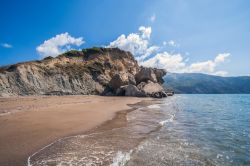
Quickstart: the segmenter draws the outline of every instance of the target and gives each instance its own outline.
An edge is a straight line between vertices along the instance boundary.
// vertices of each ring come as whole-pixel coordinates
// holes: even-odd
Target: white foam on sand
[[[113,159],[112,165],[111,163],[110,166],[123,166],[127,163],[126,162],[130,160],[130,156],[132,152],[132,150],[128,151],[130,152],[124,152],[118,151],[116,155]]]
[[[170,114],[170,118],[166,120],[159,122],[160,125],[163,126],[167,123],[172,122],[173,122],[175,115],[175,114],[171,115]]]
[[[153,105],[146,106],[150,109],[160,109],[161,107],[159,105],[155,104]]]
[[[56,143],[62,141],[66,139],[77,137],[81,137],[80,138],[91,136],[97,134],[103,133],[104,132],[100,132],[96,133],[92,133],[88,135],[81,135],[71,136],[60,138],[49,144],[43,147],[28,157],[27,164],[27,166],[33,166],[33,164],[31,164],[31,158],[39,153],[44,150],[52,146]]]
[[[57,142],[67,138],[74,137],[76,136],[70,136],[68,137],[61,138],[45,146],[34,153],[30,156],[28,158],[27,162],[27,166],[32,166],[31,162],[31,158],[40,152],[51,146]]]

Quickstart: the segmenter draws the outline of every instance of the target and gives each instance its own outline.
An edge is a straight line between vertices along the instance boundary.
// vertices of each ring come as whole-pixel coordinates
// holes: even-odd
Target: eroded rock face
[[[168,73],[163,69],[157,69],[155,68],[153,69],[156,76],[157,82],[161,84],[165,83],[164,82],[163,77]]]
[[[138,84],[142,82],[147,82],[149,80],[153,82],[157,82],[157,80],[154,70],[152,68],[148,68],[142,67],[140,70],[135,76],[136,83]]]
[[[130,84],[134,85],[136,84],[134,76],[130,73],[118,73],[120,74],[115,74],[113,78],[110,80],[109,85],[109,86],[115,90],[116,90],[122,86]]]
[[[0,96],[37,95],[64,95],[68,94],[73,95],[77,95],[102,94],[109,85],[109,83],[116,73],[127,73],[127,75],[133,75],[139,71],[139,67],[136,60],[133,57],[131,53],[115,48],[94,48],[90,49],[85,49],[81,51],[69,51],[55,58],[49,57],[39,61],[26,62],[0,68]]]
[[[51,57],[45,58],[44,60],[21,63],[0,68],[0,96],[37,95],[88,95],[92,94],[97,95],[108,95],[133,96],[142,97],[146,96],[157,97],[164,97],[164,90],[161,85],[163,81],[162,77],[167,73],[164,70],[140,67],[139,66],[131,53],[115,48],[92,48],[79,51],[69,51],[55,58]]]

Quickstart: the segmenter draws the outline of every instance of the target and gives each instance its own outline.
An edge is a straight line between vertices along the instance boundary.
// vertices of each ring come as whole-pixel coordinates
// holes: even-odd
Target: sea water
[[[172,165],[223,165],[250,165],[250,95],[175,95],[175,96],[160,100],[155,104],[147,106],[141,106],[126,115],[127,121],[125,126],[86,135],[78,135],[61,139],[54,142],[38,151],[28,158],[28,165],[110,165],[114,166],[123,165],[131,166],[138,165]]]

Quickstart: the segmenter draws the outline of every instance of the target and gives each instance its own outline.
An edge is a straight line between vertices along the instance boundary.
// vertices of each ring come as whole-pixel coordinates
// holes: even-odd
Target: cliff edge
[[[48,57],[42,60],[20,63],[3,67],[0,68],[0,96],[5,97],[11,96],[40,95],[103,95],[126,96],[133,96],[144,97],[148,96],[160,98],[161,97],[166,97],[166,94],[161,84],[164,82],[162,78],[166,73],[164,70],[160,69],[140,67],[131,53],[115,48],[95,48],[84,49],[81,51],[72,50],[55,57]]]

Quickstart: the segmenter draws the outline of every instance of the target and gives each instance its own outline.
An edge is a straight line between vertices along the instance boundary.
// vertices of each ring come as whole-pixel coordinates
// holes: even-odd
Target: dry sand
[[[71,135],[82,133],[101,125],[106,121],[112,119],[118,111],[127,110],[132,109],[127,104],[134,104],[141,101],[141,98],[129,97],[112,97],[90,96],[40,96],[36,97],[26,97],[4,98],[0,98],[0,166],[11,165],[17,165],[19,166],[27,164],[27,158],[42,147],[60,138]]]

